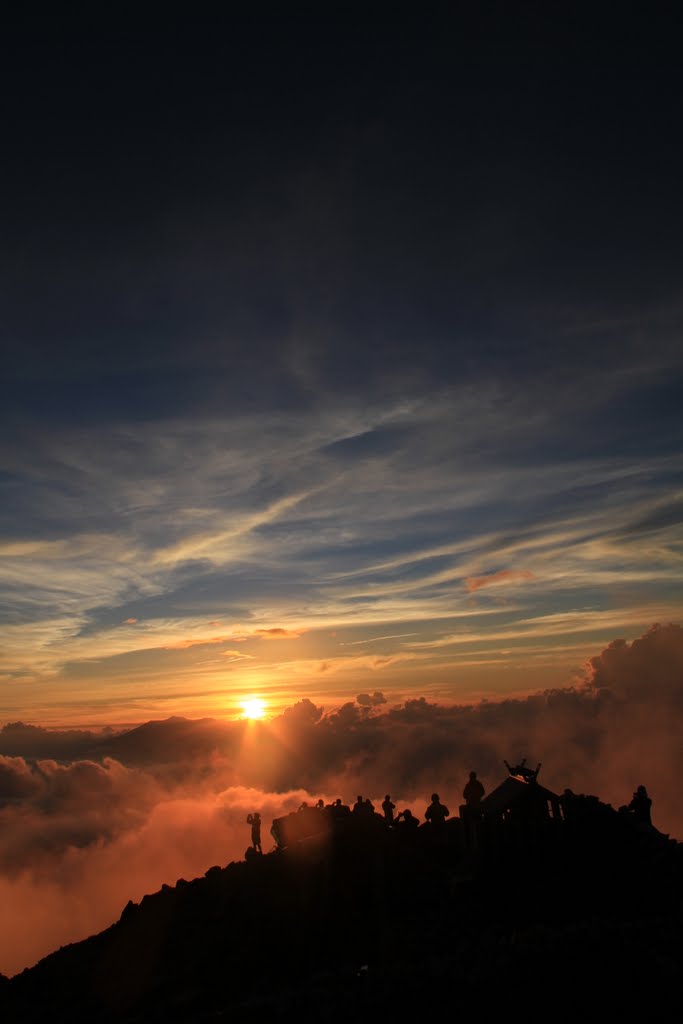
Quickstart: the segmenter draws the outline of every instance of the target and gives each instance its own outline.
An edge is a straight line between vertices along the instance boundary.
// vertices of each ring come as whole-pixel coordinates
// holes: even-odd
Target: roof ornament
[[[532,783],[537,781],[537,777],[541,768],[541,761],[534,770],[526,766],[526,756],[518,765],[510,765],[508,761],[503,760],[511,776],[515,777],[526,782]]]

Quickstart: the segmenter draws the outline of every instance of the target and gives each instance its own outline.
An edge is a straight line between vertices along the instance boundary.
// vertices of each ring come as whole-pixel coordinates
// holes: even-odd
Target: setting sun
[[[260,719],[264,717],[266,708],[264,701],[258,698],[251,698],[242,704],[244,713],[243,717],[250,719]]]

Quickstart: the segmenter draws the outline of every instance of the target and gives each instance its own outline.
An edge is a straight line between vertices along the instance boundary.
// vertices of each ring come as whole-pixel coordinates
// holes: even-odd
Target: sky
[[[388,18],[336,4],[235,16],[202,8],[173,12],[92,11],[13,14],[6,25],[2,259],[0,718],[47,725],[133,723],[175,714],[234,716],[247,696],[261,696],[275,713],[304,696],[331,709],[363,691],[464,703],[570,684],[611,640],[641,636],[653,623],[681,621],[681,221],[680,73],[675,33],[656,4],[647,20],[621,11],[618,18],[494,2]]]
[[[263,5],[240,15],[198,4],[181,9],[73,4],[67,11],[14,11],[3,20],[0,275],[0,789],[0,972],[15,973],[56,947],[108,926],[131,899],[241,855],[249,837],[244,815],[258,806],[266,823],[308,798],[392,794],[420,815],[436,786],[455,814],[469,770],[476,769],[489,792],[501,779],[502,759],[540,761],[545,785],[597,794],[617,807],[647,783],[656,827],[683,838],[678,781],[683,771],[683,534],[682,162],[680,40],[668,8],[480,2],[388,14],[367,4]],[[244,700],[265,701],[263,722],[242,719]]]

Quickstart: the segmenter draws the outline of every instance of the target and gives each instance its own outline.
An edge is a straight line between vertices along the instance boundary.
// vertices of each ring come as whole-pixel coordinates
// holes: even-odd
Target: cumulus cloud
[[[303,725],[316,723],[320,720],[323,714],[323,708],[316,706],[309,698],[304,698],[291,707],[284,710],[282,717],[282,722],[286,725],[299,724]]]
[[[373,694],[363,693],[359,694],[356,698],[356,702],[360,705],[369,707],[381,705],[387,703],[386,699],[383,693],[379,691],[375,691]]]
[[[171,719],[116,733],[61,732],[13,723],[0,730],[0,888],[5,926],[0,941],[0,971],[11,974],[61,943],[77,939],[112,922],[128,900],[242,855],[248,842],[247,810],[260,809],[265,822],[313,797],[353,799],[358,792],[377,800],[387,791],[421,817],[435,787],[454,812],[470,771],[475,769],[488,792],[505,777],[504,759],[542,761],[542,781],[552,789],[593,793],[617,806],[627,802],[637,785],[645,783],[653,799],[653,821],[662,831],[683,837],[683,819],[678,782],[683,774],[683,630],[678,625],[657,625],[634,642],[616,641],[590,660],[574,687],[538,692],[524,698],[446,706],[419,696],[389,707],[380,691],[361,693],[356,700],[328,710],[305,697],[273,720],[260,722]]]
[[[629,644],[623,639],[614,640],[601,654],[590,659],[588,678],[591,686],[598,691],[608,691],[627,700],[644,701],[658,700],[663,696],[683,706],[683,629],[673,623],[665,627],[655,624],[645,635]]]

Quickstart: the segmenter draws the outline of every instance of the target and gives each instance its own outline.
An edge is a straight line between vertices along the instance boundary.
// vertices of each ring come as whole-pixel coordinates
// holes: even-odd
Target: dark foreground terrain
[[[683,847],[651,827],[641,825],[592,798],[578,798],[571,820],[509,824],[476,831],[458,820],[402,834],[373,821],[304,840],[282,850],[209,870],[203,878],[175,884],[126,907],[118,923],[88,940],[61,949],[11,980],[0,978],[0,1019],[4,1022],[192,1022],[257,1020],[332,1021],[466,1014],[468,1020],[489,1020],[491,1014],[557,1020],[591,1019],[622,1012],[656,1014],[678,1001],[683,947]]]

